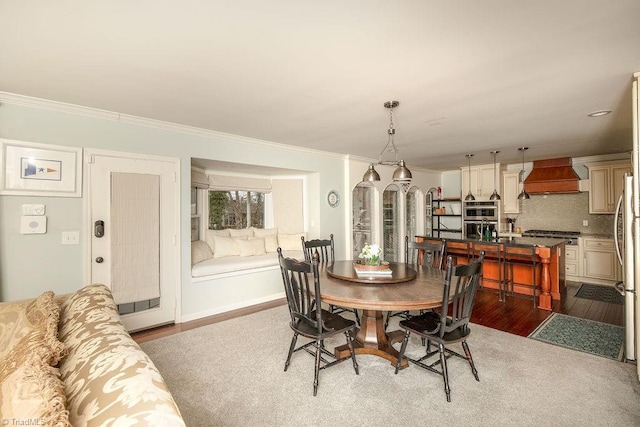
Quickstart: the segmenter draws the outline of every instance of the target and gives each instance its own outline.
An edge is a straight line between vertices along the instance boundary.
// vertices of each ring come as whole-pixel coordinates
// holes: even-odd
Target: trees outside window
[[[248,191],[209,191],[209,229],[223,229],[228,228],[241,229],[251,227],[260,228],[264,228],[264,201],[265,197],[264,193]]]

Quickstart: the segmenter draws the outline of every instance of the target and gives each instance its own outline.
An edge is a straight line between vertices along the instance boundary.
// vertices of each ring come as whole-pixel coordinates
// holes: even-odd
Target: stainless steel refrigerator
[[[625,177],[624,192],[620,206],[622,221],[617,221],[616,225],[620,224],[621,230],[614,230],[614,236],[623,235],[622,249],[620,258],[624,268],[624,278],[621,286],[625,299],[625,350],[629,360],[637,359],[637,354],[640,350],[638,346],[638,337],[640,329],[640,115],[640,98],[638,88],[640,77],[640,71],[634,74],[632,98],[633,136],[632,167],[632,176]],[[640,363],[636,363],[638,377],[640,380]],[[621,217],[617,214],[616,219]]]
[[[636,281],[635,276],[636,265],[635,256],[638,242],[634,237],[633,232],[634,215],[633,204],[634,195],[633,186],[634,176],[625,175],[624,180],[623,193],[620,197],[617,204],[614,225],[614,236],[616,243],[617,258],[623,269],[623,281],[616,283],[616,288],[624,297],[625,356],[625,360],[636,360],[637,354],[636,321],[637,311],[635,285]]]

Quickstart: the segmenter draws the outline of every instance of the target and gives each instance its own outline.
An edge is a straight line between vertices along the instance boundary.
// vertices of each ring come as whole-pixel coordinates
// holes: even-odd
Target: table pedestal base
[[[364,309],[361,318],[361,326],[357,333],[353,345],[356,354],[370,354],[378,356],[390,361],[394,367],[398,359],[399,353],[391,344],[402,341],[404,336],[404,332],[400,330],[393,331],[388,333],[384,330],[383,312],[374,310],[368,310]],[[334,355],[339,358],[348,357],[350,353],[347,344],[334,348]],[[403,369],[408,366],[407,358],[403,358],[400,368]]]

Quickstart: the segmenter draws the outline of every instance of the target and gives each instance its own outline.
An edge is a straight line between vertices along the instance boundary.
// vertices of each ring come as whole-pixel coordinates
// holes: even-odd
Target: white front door
[[[128,153],[117,153],[87,150],[87,223],[85,229],[90,239],[88,254],[89,283],[103,283],[111,289],[123,321],[129,332],[175,322],[179,285],[179,252],[178,248],[179,188],[177,181],[179,174],[179,159],[139,157]]]

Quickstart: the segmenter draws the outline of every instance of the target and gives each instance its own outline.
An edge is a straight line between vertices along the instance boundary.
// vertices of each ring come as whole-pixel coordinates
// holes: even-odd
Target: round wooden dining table
[[[389,263],[392,272],[391,276],[358,276],[353,266],[353,261],[335,261],[320,269],[321,297],[325,303],[362,310],[361,323],[354,341],[355,354],[371,354],[387,359],[395,366],[399,354],[392,344],[402,340],[404,333],[400,330],[386,332],[384,328],[384,312],[438,308],[442,305],[443,290],[445,271],[428,266],[417,266],[393,262]],[[341,358],[350,355],[347,344],[334,349],[336,357]],[[408,364],[405,358],[401,363],[401,368],[405,368]]]

